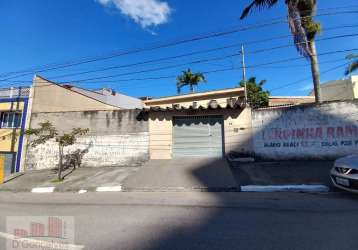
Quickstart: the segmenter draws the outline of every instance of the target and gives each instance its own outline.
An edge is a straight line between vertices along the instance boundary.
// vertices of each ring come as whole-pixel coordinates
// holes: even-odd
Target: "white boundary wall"
[[[253,133],[252,137],[253,141],[253,148],[256,156],[271,159],[283,159],[304,158],[328,159],[335,158],[358,152],[358,100],[352,101],[345,101],[325,103],[320,105],[306,105],[275,109],[254,110],[252,114],[252,119]]]

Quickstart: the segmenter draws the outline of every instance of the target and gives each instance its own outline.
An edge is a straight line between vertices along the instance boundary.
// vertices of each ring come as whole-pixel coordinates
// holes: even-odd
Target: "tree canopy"
[[[246,80],[247,96],[248,102],[251,107],[254,108],[267,107],[269,104],[269,92],[263,90],[263,85],[265,84],[266,80],[261,80],[258,84],[256,81],[256,77],[251,77],[247,82]],[[245,86],[245,82],[243,80],[240,82],[240,86],[243,87]]]
[[[350,60],[350,62],[345,71],[345,75],[348,76],[352,74],[354,72],[358,70],[358,54],[351,54],[346,57],[347,60]]]

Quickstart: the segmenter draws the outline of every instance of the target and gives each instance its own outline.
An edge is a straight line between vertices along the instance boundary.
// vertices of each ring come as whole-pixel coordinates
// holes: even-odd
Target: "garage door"
[[[173,124],[173,157],[223,157],[223,120],[222,116],[186,116],[184,117],[174,117]]]

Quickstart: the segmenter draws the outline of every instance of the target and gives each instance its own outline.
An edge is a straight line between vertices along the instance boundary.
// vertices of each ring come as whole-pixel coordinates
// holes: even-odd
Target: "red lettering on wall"
[[[345,128],[344,135],[345,133],[345,137],[357,137],[358,135],[357,127],[355,126],[346,126]]]
[[[316,127],[316,137],[315,135],[316,139],[323,139],[323,128],[322,127],[318,127],[317,129]]]
[[[304,139],[304,129],[297,129],[296,132],[297,139]]]
[[[344,131],[343,127],[337,127],[336,132],[336,137],[341,138],[345,137],[344,136]]]
[[[335,138],[335,129],[332,127],[328,127],[327,130],[327,138]]]
[[[275,139],[282,139],[282,133],[281,129],[275,129],[274,138]]]

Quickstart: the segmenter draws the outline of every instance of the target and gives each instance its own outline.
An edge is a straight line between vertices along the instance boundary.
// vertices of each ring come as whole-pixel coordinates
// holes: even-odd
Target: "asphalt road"
[[[35,194],[8,193],[0,192],[0,231],[6,234],[6,216],[73,216],[75,225],[75,245],[82,246],[86,249],[106,250],[129,249],[266,249],[280,250],[297,249],[301,250],[310,249],[335,250],[358,249],[358,196],[341,193],[313,194],[289,193],[267,193],[263,194],[251,193],[103,193],[71,194]],[[6,249],[4,237],[0,232],[0,244],[0,249]]]

